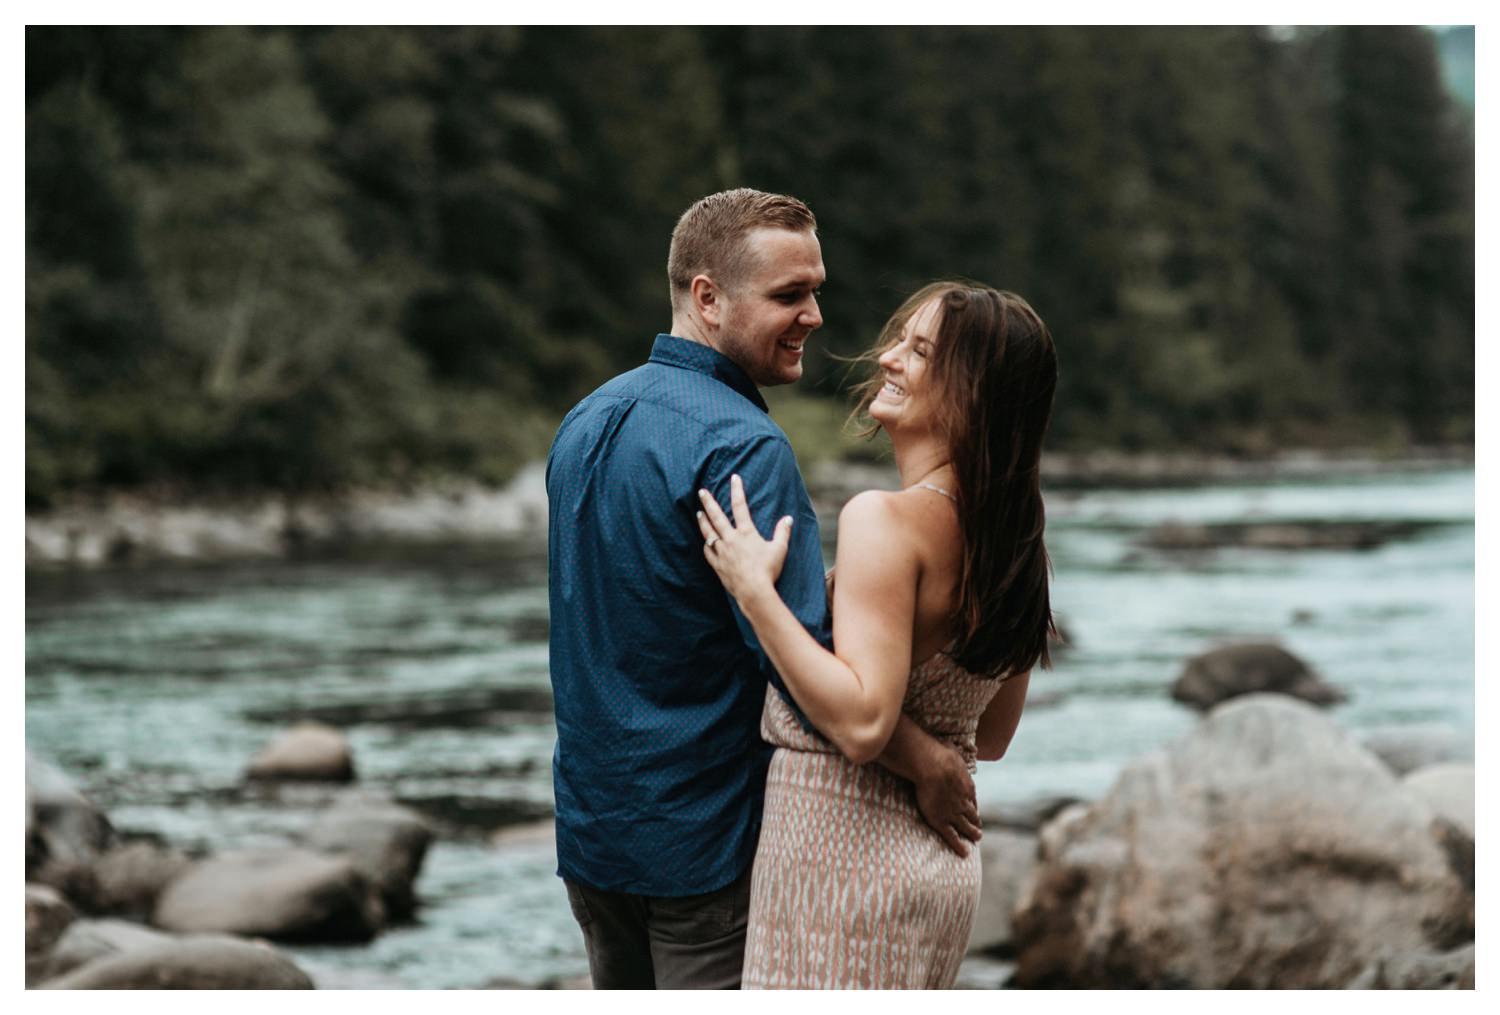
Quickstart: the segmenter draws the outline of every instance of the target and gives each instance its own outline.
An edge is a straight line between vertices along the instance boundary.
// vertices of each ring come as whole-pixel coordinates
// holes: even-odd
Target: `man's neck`
[[[690,316],[685,317],[680,315],[674,314],[671,325],[671,334],[690,341],[716,349],[715,343],[710,340],[708,329],[701,320]]]

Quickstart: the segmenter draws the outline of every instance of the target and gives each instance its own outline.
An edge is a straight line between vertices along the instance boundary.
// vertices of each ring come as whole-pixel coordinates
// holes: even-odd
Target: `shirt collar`
[[[744,396],[763,411],[770,412],[756,386],[743,369],[727,357],[706,345],[661,332],[656,337],[650,357],[650,361],[687,369],[705,374],[727,385]]]

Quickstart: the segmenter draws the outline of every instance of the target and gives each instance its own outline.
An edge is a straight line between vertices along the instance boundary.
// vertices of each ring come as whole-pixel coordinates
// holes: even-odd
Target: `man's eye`
[[[784,293],[776,296],[775,298],[779,301],[788,304],[795,303],[800,298],[798,294],[792,293]]]

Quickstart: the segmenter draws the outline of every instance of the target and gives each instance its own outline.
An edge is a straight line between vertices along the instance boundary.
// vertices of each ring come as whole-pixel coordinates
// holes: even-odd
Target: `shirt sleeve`
[[[832,649],[831,619],[827,600],[819,525],[790,444],[781,435],[763,435],[741,445],[718,449],[710,463],[710,491],[727,514],[731,514],[730,477],[737,473],[741,478],[752,518],[761,535],[768,538],[781,517],[791,515],[794,520],[787,558],[776,586],[783,601],[814,638],[827,649]],[[806,719],[789,695],[782,680],[759,643],[752,627],[730,596],[730,606],[745,644],[755,653],[768,680],[783,694],[806,726]]]

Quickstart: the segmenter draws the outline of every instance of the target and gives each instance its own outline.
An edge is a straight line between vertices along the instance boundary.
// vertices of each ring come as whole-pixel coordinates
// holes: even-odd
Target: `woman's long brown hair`
[[[944,281],[927,285],[908,298],[885,325],[874,350],[859,359],[872,362],[900,340],[908,320],[929,300],[939,298],[942,312],[928,368],[939,431],[947,442],[957,479],[956,495],[963,549],[953,657],[966,671],[999,678],[1050,665],[1049,640],[1057,635],[1050,608],[1050,562],[1044,543],[1045,514],[1040,487],[1040,451],[1050,418],[1057,380],[1056,356],[1050,331],[1029,304],[1017,295],[967,281]],[[864,414],[885,380],[877,367],[873,376],[856,388],[857,414]]]

